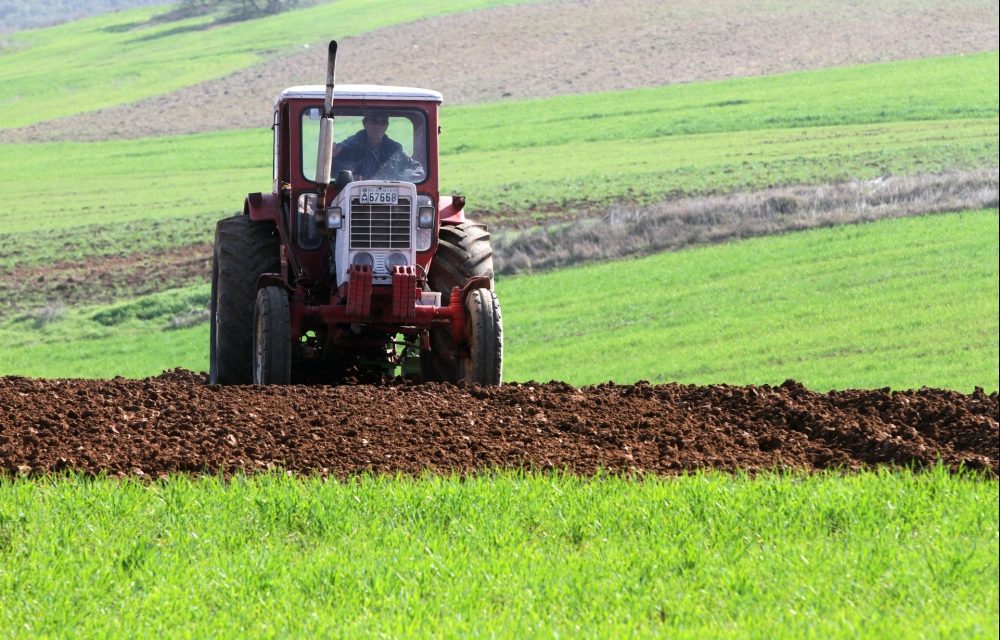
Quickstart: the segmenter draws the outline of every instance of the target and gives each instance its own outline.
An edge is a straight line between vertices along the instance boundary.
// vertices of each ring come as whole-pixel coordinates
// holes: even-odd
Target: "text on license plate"
[[[360,193],[359,204],[368,205],[377,204],[390,205],[394,205],[398,204],[398,190],[392,189],[373,187],[363,187]]]

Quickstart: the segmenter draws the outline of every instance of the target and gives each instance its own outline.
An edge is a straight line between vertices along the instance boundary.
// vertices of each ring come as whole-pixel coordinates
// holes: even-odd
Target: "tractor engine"
[[[417,265],[416,253],[429,250],[434,240],[434,207],[429,197],[419,197],[413,183],[389,181],[360,181],[347,184],[338,195],[332,206],[320,215],[325,217],[324,224],[336,235],[331,250],[330,271],[337,287],[348,281],[348,271],[352,265],[371,269],[373,284],[390,284],[393,268]]]

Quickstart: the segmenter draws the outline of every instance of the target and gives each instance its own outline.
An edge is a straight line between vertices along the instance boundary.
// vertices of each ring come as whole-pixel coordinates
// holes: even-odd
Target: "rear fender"
[[[439,219],[441,224],[460,224],[466,221],[464,210],[465,200],[464,196],[440,196],[439,201]]]
[[[258,193],[249,193],[244,204],[244,214],[250,216],[251,221],[265,221],[269,220],[278,224],[280,219],[279,212],[278,199],[273,193],[267,194]]]

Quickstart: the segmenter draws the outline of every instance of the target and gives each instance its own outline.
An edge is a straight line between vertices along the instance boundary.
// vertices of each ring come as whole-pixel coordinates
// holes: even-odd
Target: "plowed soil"
[[[18,377],[0,377],[0,473],[33,475],[64,470],[121,476],[159,476],[178,472],[211,473],[282,469],[296,473],[344,477],[361,472],[418,474],[423,472],[462,473],[502,468],[561,469],[590,474],[601,469],[614,473],[674,474],[701,469],[761,471],[778,468],[854,470],[884,465],[922,467],[938,463],[998,474],[998,396],[978,389],[971,394],[933,389],[911,391],[861,390],[815,393],[790,380],[780,386],[600,385],[578,389],[559,382],[510,384],[497,388],[459,387],[443,384],[414,384],[260,387],[223,387],[205,384],[205,376],[178,370],[145,380],[40,380]]]

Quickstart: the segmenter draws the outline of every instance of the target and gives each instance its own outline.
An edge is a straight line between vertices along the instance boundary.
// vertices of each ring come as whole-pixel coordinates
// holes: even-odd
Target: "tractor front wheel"
[[[466,328],[469,345],[469,358],[459,358],[459,376],[465,381],[481,385],[500,385],[502,376],[503,338],[502,322],[498,298],[494,292],[485,288],[471,290],[466,300]]]
[[[457,225],[443,225],[440,230],[438,248],[430,267],[428,281],[431,290],[441,294],[443,302],[447,305],[454,287],[463,287],[471,278],[480,277],[488,278],[491,284],[488,290],[492,290],[493,268],[493,255],[487,226],[470,220]],[[448,326],[439,326],[431,329],[429,333],[430,350],[420,352],[420,371],[422,381],[456,382],[461,379],[470,380],[466,373],[471,368],[462,363],[452,333],[452,328]],[[495,382],[482,384],[499,384],[499,376]]]
[[[268,286],[259,290],[257,295],[254,316],[253,349],[253,383],[258,385],[279,384],[289,384],[291,377],[291,330],[289,301],[287,292],[278,286]]]

